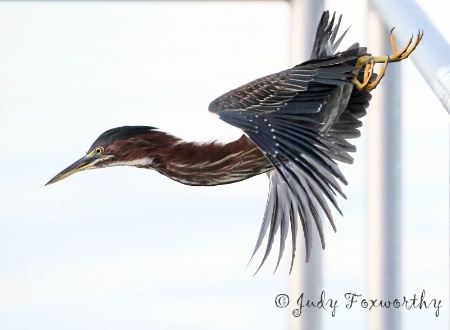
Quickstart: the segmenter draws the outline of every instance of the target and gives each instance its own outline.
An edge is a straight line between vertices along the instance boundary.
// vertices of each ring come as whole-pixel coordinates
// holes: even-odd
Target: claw
[[[420,42],[423,36],[423,31],[419,30],[418,34],[414,43],[411,47],[411,44],[413,39],[413,35],[409,39],[405,47],[398,51],[395,42],[395,37],[393,31],[394,29],[391,30],[390,43],[393,50],[393,55],[389,56],[389,61],[394,62],[400,61],[407,58],[415,49]]]
[[[363,67],[364,67],[363,81],[361,83],[355,76],[350,80],[359,90],[365,89],[369,90],[377,87],[384,75],[389,62],[398,62],[407,58],[412,53],[423,38],[423,30],[419,30],[418,34],[414,43],[412,44],[413,37],[410,38],[405,46],[400,50],[398,50],[395,41],[394,28],[392,28],[390,36],[390,43],[393,51],[393,55],[379,56],[374,57],[369,55],[364,55],[358,58],[354,72],[356,76]],[[383,63],[383,65],[378,76],[374,81],[370,81],[373,75],[374,67],[376,63]]]
[[[397,50],[395,42],[395,37],[393,33],[393,32],[395,28],[396,27],[393,27],[390,32],[390,43],[395,54],[397,51]]]

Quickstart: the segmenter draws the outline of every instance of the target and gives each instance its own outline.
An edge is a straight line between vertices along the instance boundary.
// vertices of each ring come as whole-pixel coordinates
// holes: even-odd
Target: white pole
[[[313,229],[313,240],[311,257],[308,264],[304,263],[305,252],[303,239],[298,240],[297,251],[297,259],[291,275],[291,285],[290,292],[291,302],[290,306],[293,311],[298,298],[303,292],[305,303],[307,299],[316,301],[319,300],[322,290],[322,252],[319,235],[317,231]],[[318,23],[324,9],[324,0],[291,0],[291,23],[292,29],[291,48],[293,65],[308,60],[312,49],[312,45]],[[305,330],[318,330],[322,328],[322,311],[316,308],[304,308],[300,317],[291,316],[290,328],[294,330],[302,329]]]
[[[401,218],[400,214],[401,202],[401,63],[393,63],[388,66],[386,75],[373,93],[372,101],[368,111],[368,146],[367,150],[368,178],[368,226],[368,253],[367,264],[368,292],[370,299],[394,300],[400,296],[401,266]],[[392,54],[392,50],[389,43],[390,28],[384,27],[376,13],[369,9],[368,30],[370,34],[368,48],[371,54],[376,55]],[[401,329],[401,312],[394,308],[378,308],[368,312],[368,329],[376,330]]]
[[[411,33],[417,33],[418,29],[424,30],[424,37],[421,43],[414,52],[411,57],[416,66],[446,110],[450,113],[450,46],[438,31],[416,2],[411,0],[397,0],[393,1],[377,0],[370,0],[369,3],[380,16],[380,18],[386,27],[399,27],[395,31],[399,41],[403,43],[411,36]]]

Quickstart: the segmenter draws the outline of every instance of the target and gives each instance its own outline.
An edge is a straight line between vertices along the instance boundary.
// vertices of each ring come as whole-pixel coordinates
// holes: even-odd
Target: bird
[[[261,262],[256,272],[260,270],[270,253],[277,233],[279,230],[279,250],[275,272],[283,256],[289,232],[292,246],[290,272],[293,268],[300,225],[302,226],[305,245],[305,262],[310,261],[313,226],[318,232],[323,250],[326,246],[321,222],[327,218],[335,232],[336,228],[329,203],[341,214],[336,198],[338,194],[346,198],[339,183],[346,185],[347,181],[339,168],[339,162],[351,164],[354,159],[348,154],[357,150],[348,140],[360,136],[361,118],[365,116],[371,99],[371,91],[377,87],[385,73],[389,63],[398,62],[408,57],[422,39],[423,31],[419,31],[414,44],[411,37],[404,48],[397,50],[394,34],[391,29],[390,41],[393,51],[393,55],[373,56],[357,43],[342,51],[336,51],[348,30],[337,37],[342,17],[325,11],[321,16],[313,43],[310,59],[289,69],[257,79],[224,94],[210,103],[208,110],[227,123],[242,130],[243,134],[239,139],[226,143],[215,142],[189,142],[151,126],[123,126],[107,130],[96,139],[83,157],[53,177],[46,185],[55,183],[77,172],[114,166],[129,166],[154,170],[171,179],[186,185],[199,186],[211,186],[234,183],[265,173],[269,176],[269,191],[260,231],[250,261],[261,246],[268,230],[267,245]],[[378,74],[373,71],[377,63],[383,64]]]

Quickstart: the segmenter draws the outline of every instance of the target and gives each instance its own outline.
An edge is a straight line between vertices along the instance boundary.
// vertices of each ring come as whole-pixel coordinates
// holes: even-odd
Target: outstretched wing
[[[311,253],[313,222],[317,228],[323,248],[325,247],[324,236],[322,228],[322,222],[316,206],[319,205],[329,220],[334,230],[337,231],[326,199],[330,199],[339,212],[332,188],[330,196],[330,189],[320,187],[292,162],[286,163],[287,169],[276,169],[269,172],[270,182],[268,198],[262,224],[258,238],[252,257],[260,247],[269,227],[269,238],[263,259],[258,269],[263,265],[271,250],[276,233],[280,229],[280,241],[277,268],[283,254],[289,226],[291,230],[292,252],[290,272],[292,270],[296,249],[297,234],[299,220],[302,225],[306,249],[306,261],[308,261]],[[360,136],[358,128],[362,125],[358,118],[365,115],[371,96],[370,92],[354,89],[346,109],[322,140],[323,143],[331,144],[331,149],[342,149],[344,154],[356,151],[355,147],[345,140]],[[290,171],[294,172],[298,179],[291,180],[285,173]],[[345,197],[337,185],[337,191]],[[285,177],[294,182],[286,181]],[[322,173],[324,169],[317,168]],[[330,159],[337,159],[331,155]],[[333,180],[333,175],[328,179]],[[314,175],[321,177],[318,173]],[[322,174],[327,175],[326,171]]]
[[[335,54],[335,50],[342,39],[343,35],[335,42],[340,20],[334,27],[334,14],[330,21],[328,12],[324,12],[318,27],[311,57],[309,61],[284,71],[258,79],[223,95],[210,104],[209,110],[218,114],[222,120],[243,130],[250,140],[258,146],[275,169],[270,172],[270,189],[262,225],[254,253],[258,250],[269,227],[269,237],[265,254],[260,268],[269,254],[276,234],[280,229],[280,248],[278,264],[285,248],[289,225],[291,229],[293,249],[291,267],[294,259],[298,221],[302,223],[306,247],[306,261],[309,261],[311,244],[313,221],[318,229],[323,248],[325,245],[319,208],[323,210],[335,230],[331,212],[328,206],[328,200],[339,210],[335,197],[337,193],[345,197],[337,181],[347,184],[335,160],[349,163],[353,161],[348,152],[355,149],[346,139],[357,136],[360,123],[357,118],[364,111],[368,101],[367,92],[354,91],[350,78],[354,77],[353,71],[358,57],[365,53],[365,49],[356,44],[343,52]]]

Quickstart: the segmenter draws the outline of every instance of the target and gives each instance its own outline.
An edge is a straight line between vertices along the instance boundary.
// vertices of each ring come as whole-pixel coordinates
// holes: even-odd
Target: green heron
[[[174,180],[187,185],[211,186],[238,182],[266,172],[270,179],[269,192],[260,232],[252,257],[260,247],[269,228],[269,232],[266,250],[258,270],[264,263],[271,250],[275,235],[280,230],[280,243],[277,268],[282,257],[290,226],[292,243],[291,270],[294,261],[299,220],[303,228],[306,251],[306,262],[310,259],[313,224],[317,227],[323,249],[325,244],[322,226],[322,217],[326,217],[336,231],[328,201],[342,214],[335,199],[337,193],[346,198],[338,182],[348,184],[336,161],[352,164],[353,160],[349,153],[357,150],[346,140],[360,136],[359,128],[362,124],[359,119],[365,115],[371,96],[370,91],[378,85],[389,62],[400,61],[408,57],[422,39],[423,32],[419,31],[416,41],[411,45],[412,37],[404,48],[398,51],[391,31],[392,55],[374,57],[356,43],[341,53],[336,50],[347,31],[336,39],[342,17],[335,23],[335,14],[331,18],[327,10],[323,14],[317,29],[310,60],[284,71],[260,78],[220,96],[210,104],[209,110],[226,122],[241,129],[245,134],[235,141],[228,143],[208,142],[204,143],[188,142],[152,127],[144,126],[127,126],[110,129],[99,136],[88,150],[87,154],[51,179],[47,184],[54,183],[82,170],[124,165],[152,169]],[[378,75],[374,73],[375,63],[384,63]]]

